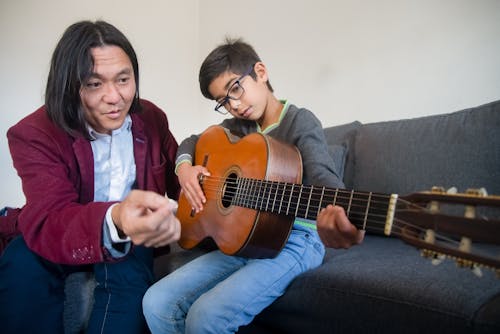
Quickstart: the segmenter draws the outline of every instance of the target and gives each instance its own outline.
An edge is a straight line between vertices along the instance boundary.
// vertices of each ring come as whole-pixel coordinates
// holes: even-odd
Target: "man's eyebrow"
[[[118,75],[127,74],[129,75],[133,73],[133,70],[130,68],[126,68],[122,70],[118,73]]]
[[[125,68],[116,74],[116,77],[122,75],[127,74],[125,75],[130,75],[134,72],[133,71],[131,68]],[[89,78],[93,78],[102,79],[102,77],[99,73],[95,72],[91,72]]]

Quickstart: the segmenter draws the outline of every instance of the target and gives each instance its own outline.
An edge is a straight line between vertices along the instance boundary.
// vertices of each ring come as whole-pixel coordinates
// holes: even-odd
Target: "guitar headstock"
[[[394,225],[398,227],[396,233],[406,242],[422,250],[422,254],[436,261],[445,258],[453,258],[460,267],[468,267],[480,274],[480,267],[491,268],[500,276],[500,196],[488,195],[484,189],[471,189],[463,193],[459,193],[453,188],[447,191],[441,188],[434,187],[431,191],[421,192],[402,197],[398,201],[394,221]]]

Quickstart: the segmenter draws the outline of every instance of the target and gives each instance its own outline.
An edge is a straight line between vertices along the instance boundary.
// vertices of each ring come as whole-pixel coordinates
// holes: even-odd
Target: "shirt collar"
[[[132,121],[132,120],[129,114],[128,113],[121,127],[117,129],[112,131],[112,135],[118,134],[123,131],[131,131]],[[103,134],[98,132],[94,129],[87,122],[87,130],[91,138],[94,140],[104,137],[109,136],[108,134]]]

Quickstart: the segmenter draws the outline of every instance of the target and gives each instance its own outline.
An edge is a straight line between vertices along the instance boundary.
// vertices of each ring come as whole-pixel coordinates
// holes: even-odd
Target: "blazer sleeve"
[[[7,134],[10,150],[14,165],[21,179],[26,202],[18,218],[18,227],[30,249],[41,256],[55,263],[76,265],[97,263],[112,259],[102,245],[102,226],[107,208],[114,203],[92,202],[93,185],[83,179],[85,175],[93,180],[90,168],[93,164],[90,142],[83,140],[80,146],[68,136],[57,132],[49,126],[44,126],[45,119],[41,117],[30,121],[22,121],[10,129]],[[74,151],[74,146],[79,147],[83,154],[80,165]]]

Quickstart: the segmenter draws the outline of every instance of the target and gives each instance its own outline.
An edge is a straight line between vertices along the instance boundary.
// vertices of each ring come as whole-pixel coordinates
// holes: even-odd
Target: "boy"
[[[238,328],[251,322],[254,317],[281,295],[296,276],[321,264],[324,256],[324,247],[312,222],[296,220],[286,244],[276,258],[262,259],[251,259],[226,255],[217,250],[206,254],[190,262],[159,281],[148,290],[143,300],[143,307],[148,325],[153,333],[235,333]],[[217,102],[215,110],[224,114],[230,112],[233,118],[222,121],[222,126],[242,135],[260,131],[279,140],[298,146],[303,160],[303,183],[321,185],[338,188],[344,187],[328,151],[321,124],[311,112],[305,109],[300,109],[286,101],[280,101],[273,94],[273,89],[269,82],[267,69],[251,46],[239,40],[233,41],[229,40],[209,54],[201,66],[199,77],[201,91],[204,96]],[[206,200],[198,180],[200,174],[209,175],[209,171],[201,166],[192,166],[195,144],[199,136],[193,135],[181,143],[177,152],[176,170],[181,186],[194,210],[201,211]],[[350,224],[343,210],[330,206],[319,215],[318,222],[330,232],[341,229],[347,232],[336,233],[334,244],[344,248],[361,241],[363,235]],[[341,227],[335,228],[337,222]]]

